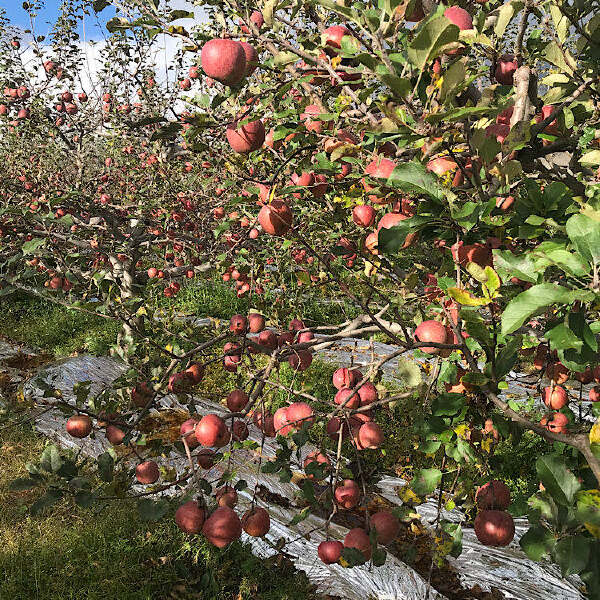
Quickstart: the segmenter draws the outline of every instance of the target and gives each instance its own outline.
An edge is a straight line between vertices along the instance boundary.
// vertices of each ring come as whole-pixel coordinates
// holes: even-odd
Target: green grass
[[[131,502],[112,502],[101,512],[81,508],[68,501],[60,502],[50,511],[34,517],[28,513],[28,507],[42,493],[36,489],[16,492],[7,488],[11,480],[27,475],[25,464],[38,458],[45,440],[26,428],[3,429],[0,444],[0,503],[3,508],[0,514],[0,598],[15,600],[96,600],[113,599],[126,600],[167,599],[248,600],[257,598],[267,600],[305,600],[315,597],[304,574],[295,572],[288,563],[277,564],[273,561],[262,561],[253,556],[247,547],[238,542],[221,551],[211,547],[199,537],[185,537],[175,526],[171,514],[155,524],[139,521],[135,507]]]
[[[4,299],[0,316],[0,334],[10,339],[45,351],[58,356],[63,356],[78,352],[86,352],[104,356],[115,341],[120,327],[116,322],[75,310],[37,298],[18,293]]]

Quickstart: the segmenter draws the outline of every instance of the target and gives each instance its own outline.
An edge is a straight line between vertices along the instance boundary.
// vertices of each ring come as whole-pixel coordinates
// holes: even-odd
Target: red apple
[[[67,420],[66,425],[66,430],[72,437],[81,438],[87,437],[92,432],[92,421],[88,415],[74,415]]]
[[[260,211],[258,216],[258,220],[261,226],[266,233],[271,235],[282,236],[291,228],[293,220],[293,214],[291,208],[284,202],[280,200],[274,200],[269,204],[263,206]]]
[[[137,481],[142,484],[146,484],[146,485],[155,483],[159,478],[160,474],[158,465],[155,461],[149,460],[150,461],[145,461],[137,465],[135,471]]]
[[[487,546],[500,547],[507,546],[514,539],[515,529],[513,518],[509,513],[498,510],[484,510],[479,512],[475,520],[474,527],[475,532],[478,539],[481,543]]]
[[[205,515],[204,509],[199,507],[197,501],[189,501],[180,506],[175,513],[175,522],[180,529],[186,533],[191,534],[196,534],[201,532],[204,523]]]
[[[245,76],[247,67],[246,62],[246,55],[244,49],[240,43],[234,40],[217,38],[211,40],[204,45],[201,52],[201,62],[202,68],[207,76],[228,85],[234,85],[240,83]]]
[[[478,508],[484,510],[489,509],[506,510],[510,504],[511,501],[510,490],[506,484],[497,480],[492,480],[477,489],[475,498]]]
[[[238,516],[232,509],[226,506],[221,506],[215,510],[205,522],[202,528],[202,532],[208,541],[220,549],[224,547],[241,536],[242,529],[242,525]]]
[[[322,562],[327,565],[337,563],[341,556],[344,546],[340,541],[332,540],[320,542],[318,549],[318,555]]]
[[[400,522],[394,515],[386,511],[381,511],[371,516],[369,519],[370,526],[376,530],[378,542],[384,545],[388,544],[395,540],[400,531]]]
[[[267,534],[270,528],[270,517],[267,510],[261,507],[255,507],[248,510],[242,517],[241,521],[243,529],[247,534],[253,537],[261,537]]]

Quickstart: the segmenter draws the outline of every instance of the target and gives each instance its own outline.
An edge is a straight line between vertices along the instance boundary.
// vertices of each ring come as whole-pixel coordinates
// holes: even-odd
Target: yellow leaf
[[[589,434],[589,439],[591,444],[595,444],[600,443],[600,421],[597,421],[592,427]]]
[[[447,291],[451,298],[455,300],[459,303],[466,306],[480,306],[488,304],[490,300],[483,298],[477,298],[468,291],[464,289],[453,287],[447,289]]]
[[[404,504],[405,503],[414,504],[420,502],[419,498],[407,485],[398,490],[398,496]]]
[[[481,447],[485,452],[490,453],[493,445],[493,437],[488,437],[481,442]]]
[[[463,438],[461,439],[466,439],[467,431],[468,433],[469,427],[464,423],[455,428],[454,430],[458,437]]]

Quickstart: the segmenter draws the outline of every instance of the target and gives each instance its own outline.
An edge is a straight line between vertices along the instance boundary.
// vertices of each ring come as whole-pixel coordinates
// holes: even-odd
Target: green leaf
[[[454,90],[462,84],[464,84],[466,76],[466,68],[464,60],[457,60],[447,69],[442,78],[442,83],[439,94],[442,102],[446,100],[447,98],[454,99]]]
[[[10,482],[9,489],[15,491],[22,491],[30,489],[38,485],[40,481],[35,479],[29,478],[18,478]]]
[[[494,264],[497,270],[500,274],[505,282],[514,277],[532,283],[537,283],[538,268],[529,254],[516,255],[509,251],[493,250],[494,260]]]
[[[94,0],[92,6],[93,6],[93,10],[97,13],[101,12],[102,10],[110,5],[110,1],[108,0]]]
[[[49,472],[55,473],[59,471],[63,463],[57,446],[52,444],[45,448],[40,458],[40,464],[43,469]]]
[[[517,1],[509,2],[500,6],[498,13],[498,18],[495,25],[494,30],[495,35],[500,39],[503,35],[507,26],[517,13],[521,11],[524,5],[522,1]]]
[[[130,22],[126,19],[122,17],[114,17],[106,23],[106,27],[109,32],[113,33],[119,30],[125,30],[131,27]]]
[[[452,540],[452,547],[449,554],[455,558],[457,558],[462,552],[462,546],[463,534],[462,529],[460,523],[455,523],[443,520],[442,519],[441,524],[442,529]]]
[[[355,548],[349,547],[344,547],[342,554],[342,558],[347,562],[350,567],[361,565],[366,563],[367,561],[365,557],[361,551]]]
[[[387,557],[386,550],[378,546],[372,553],[372,561],[374,566],[379,567],[384,565]]]
[[[307,518],[309,516],[310,512],[310,508],[311,507],[307,506],[299,512],[295,514],[291,521],[287,524],[290,526],[296,525]]]
[[[171,122],[166,125],[161,127],[157,130],[153,132],[151,137],[151,141],[162,139],[174,139],[178,134],[181,130],[183,126],[181,123]]]
[[[422,469],[416,473],[416,474],[410,485],[415,494],[422,497],[432,493],[440,483],[442,475],[441,471],[434,468]]]
[[[103,481],[108,482],[112,481],[113,477],[114,464],[114,460],[112,456],[108,451],[99,455],[97,459],[98,469],[100,476]]]
[[[518,335],[511,337],[504,348],[499,352],[496,358],[496,378],[503,378],[512,368],[517,360],[518,354],[522,344],[522,336]]]
[[[519,541],[520,546],[529,558],[537,562],[549,554],[552,550],[555,541],[552,533],[545,528],[539,525],[532,525]]]
[[[162,518],[169,510],[169,503],[165,498],[155,501],[149,498],[143,498],[138,501],[137,506],[140,519],[144,521],[156,521]]]
[[[444,17],[440,16],[430,20],[420,29],[410,45],[407,54],[410,62],[419,69],[424,69],[432,59],[439,55],[447,45],[459,41],[459,28]]]
[[[563,577],[581,572],[585,567],[589,559],[590,551],[590,540],[580,535],[569,536],[558,541],[555,548],[553,555],[561,570]]]
[[[411,161],[402,163],[396,166],[387,181],[387,185],[401,190],[405,192],[411,192],[428,196],[442,201],[446,195],[445,189],[439,185],[437,177],[426,169],[424,165],[418,162]]]
[[[47,239],[43,238],[35,238],[25,243],[21,246],[21,250],[24,255],[31,254],[35,254],[41,247],[45,245]]]
[[[578,214],[570,217],[566,224],[566,228],[569,238],[577,250],[584,258],[590,262],[598,263],[600,256],[600,223],[583,214]]]
[[[600,165],[600,150],[593,150],[583,154],[579,160],[579,163],[584,166],[596,166]]]
[[[566,304],[573,300],[573,295],[571,291],[557,284],[551,283],[544,283],[532,287],[518,295],[509,302],[502,315],[502,334],[507,335],[513,332],[523,325],[530,317],[549,306],[556,303]]]
[[[580,350],[583,345],[583,341],[578,338],[569,328],[565,323],[561,323],[544,334],[550,343],[550,350],[556,350],[571,349]]]
[[[573,474],[566,466],[563,456],[546,455],[539,458],[536,462],[536,471],[542,483],[552,498],[558,503],[564,506],[572,505],[576,494],[580,490],[581,486],[577,479]]]
[[[442,394],[433,399],[431,411],[434,416],[453,416],[459,413],[462,409],[465,403],[465,398],[460,394]]]
[[[34,516],[39,514],[46,509],[50,507],[60,500],[63,496],[62,491],[57,489],[51,488],[43,496],[33,503],[30,509],[30,513]]]
[[[409,388],[417,387],[422,381],[421,369],[418,364],[411,360],[402,358],[399,358],[396,371],[397,377]]]
[[[172,10],[169,14],[168,20],[173,21],[181,19],[194,19],[194,12],[185,10]]]

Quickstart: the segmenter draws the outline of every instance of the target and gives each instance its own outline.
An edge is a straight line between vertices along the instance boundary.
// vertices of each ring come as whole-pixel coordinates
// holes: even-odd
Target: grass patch
[[[20,293],[16,293],[4,300],[0,317],[0,333],[10,339],[45,351],[58,356],[65,356],[77,352],[86,352],[97,355],[105,355],[116,339],[120,326],[114,321],[67,308],[47,301]]]
[[[3,429],[0,450],[0,502],[3,507],[0,517],[0,597],[15,600],[99,600],[109,598],[124,600],[146,600],[159,598],[225,600],[235,599],[304,600],[316,597],[304,574],[296,572],[287,562],[263,561],[254,557],[246,546],[238,542],[221,551],[210,546],[200,537],[186,537],[174,525],[172,514],[157,523],[140,522],[132,502],[113,502],[99,512],[80,508],[70,501],[61,501],[49,512],[32,518],[27,508],[42,493],[39,489],[15,492],[7,488],[11,480],[26,475],[25,464],[38,458],[45,444],[44,438],[23,427]]]

